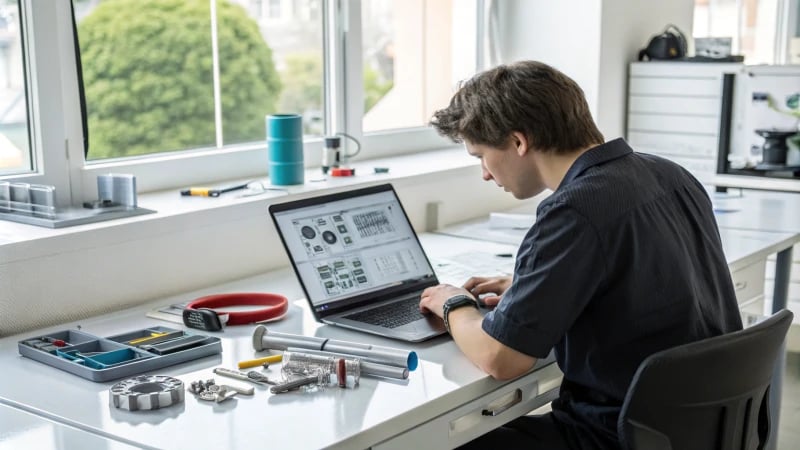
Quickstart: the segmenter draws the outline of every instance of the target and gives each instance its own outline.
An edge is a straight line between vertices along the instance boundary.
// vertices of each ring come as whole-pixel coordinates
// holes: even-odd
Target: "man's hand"
[[[428,312],[432,313],[441,318],[443,317],[443,305],[446,300],[451,297],[462,294],[470,296],[474,298],[474,296],[467,291],[465,289],[446,284],[441,284],[436,286],[430,287],[424,290],[421,296],[420,309],[423,313]]]
[[[464,284],[463,288],[471,293],[476,298],[483,294],[490,293],[495,295],[488,295],[481,298],[481,302],[488,306],[496,306],[499,302],[503,294],[512,283],[512,276],[500,276],[498,277],[472,277]]]
[[[466,307],[453,310],[450,314],[450,332],[456,344],[470,361],[494,378],[503,380],[515,378],[525,373],[532,368],[536,361],[533,357],[526,355],[503,344],[488,334],[482,328],[483,317],[477,309]],[[443,313],[443,304],[447,299],[456,295],[464,294],[475,298],[472,294],[465,289],[445,284],[436,286],[425,289],[421,295],[420,308],[421,312],[430,312],[442,318]],[[494,292],[499,294],[505,291],[511,282],[511,277],[487,278],[474,277],[467,282],[475,286],[481,285],[480,281],[489,282],[487,286],[481,288],[486,290],[481,292]]]

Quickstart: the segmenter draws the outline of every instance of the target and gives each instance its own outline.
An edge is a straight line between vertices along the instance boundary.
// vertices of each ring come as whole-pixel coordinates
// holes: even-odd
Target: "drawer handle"
[[[496,409],[483,409],[481,413],[484,416],[497,416],[501,414],[513,406],[521,402],[522,400],[522,393],[521,389],[516,389],[514,393],[514,397],[506,404]]]
[[[743,289],[747,287],[747,281],[737,281],[734,286],[736,291],[742,290]]]

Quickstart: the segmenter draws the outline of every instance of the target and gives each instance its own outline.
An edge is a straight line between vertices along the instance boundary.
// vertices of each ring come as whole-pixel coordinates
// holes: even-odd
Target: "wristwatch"
[[[460,294],[449,298],[443,303],[443,318],[445,327],[448,333],[450,333],[450,327],[448,317],[450,312],[455,309],[466,306],[472,306],[478,309],[478,303],[470,296],[464,294]]]

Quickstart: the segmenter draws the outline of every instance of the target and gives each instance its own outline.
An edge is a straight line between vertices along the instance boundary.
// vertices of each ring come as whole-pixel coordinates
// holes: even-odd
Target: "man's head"
[[[603,143],[604,139],[593,120],[582,90],[574,81],[559,71],[545,64],[534,61],[523,61],[512,64],[499,66],[478,74],[463,84],[452,98],[448,107],[434,113],[431,123],[439,133],[457,142],[463,141],[498,148],[506,146],[513,132],[522,133],[533,150],[560,153],[568,153]]]
[[[518,198],[527,198],[557,184],[579,152],[603,143],[604,139],[594,123],[582,90],[573,80],[550,66],[534,61],[524,61],[513,64],[500,66],[477,75],[463,84],[453,97],[448,107],[434,113],[431,123],[439,133],[457,142],[464,141],[470,154],[481,159],[484,180],[492,180]]]

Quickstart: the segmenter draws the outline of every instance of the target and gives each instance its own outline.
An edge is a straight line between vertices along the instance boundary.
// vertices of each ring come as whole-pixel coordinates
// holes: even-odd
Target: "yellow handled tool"
[[[129,345],[135,345],[152,340],[153,339],[168,335],[166,334],[170,334],[167,332],[151,332],[150,336],[143,337],[131,340],[126,343]]]
[[[265,357],[249,360],[242,361],[238,363],[238,368],[242,369],[254,367],[262,365],[265,363],[276,363],[282,361],[282,355],[273,355]]]

